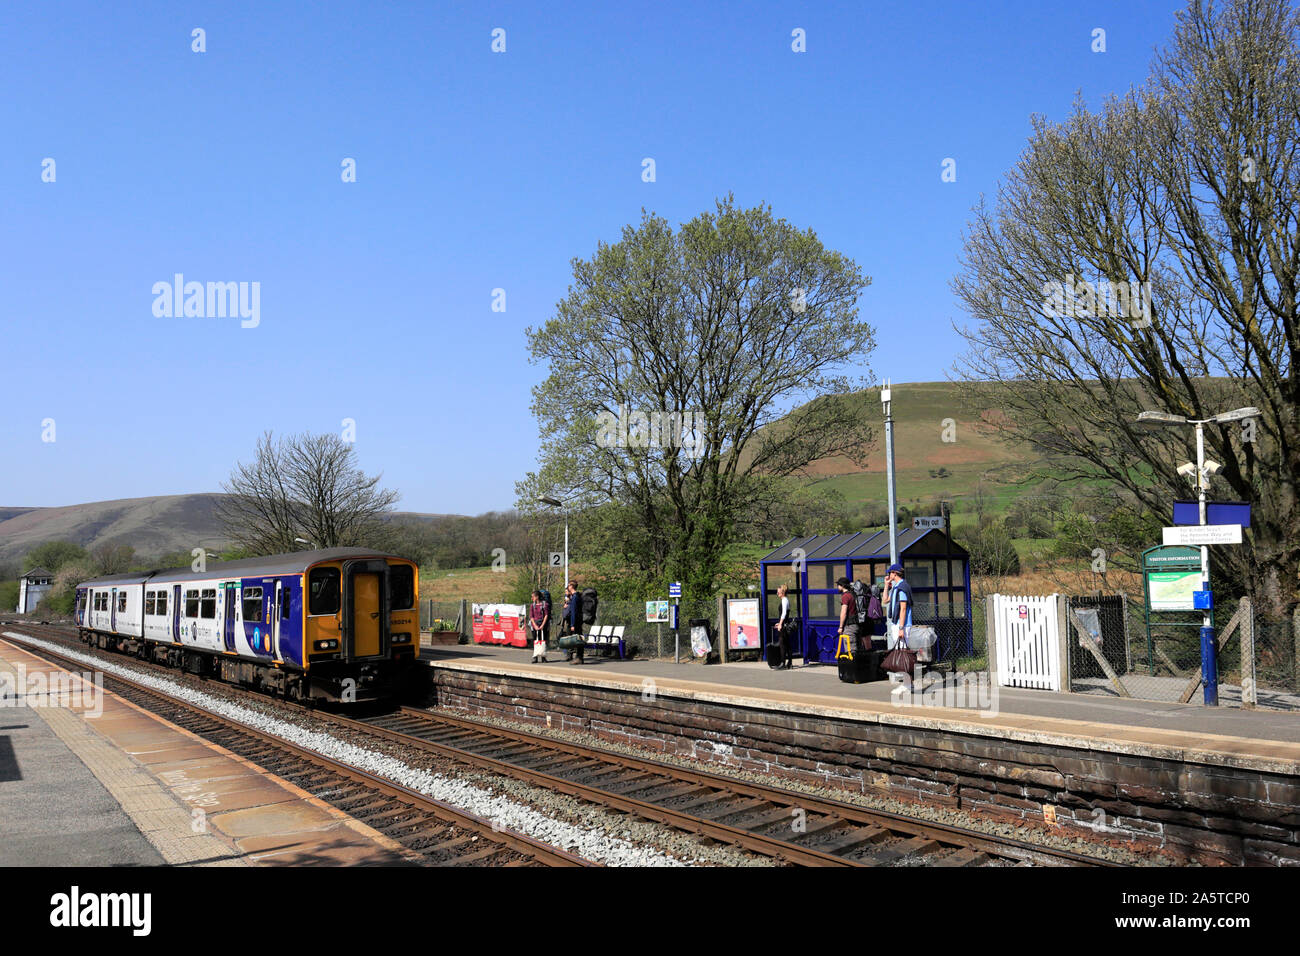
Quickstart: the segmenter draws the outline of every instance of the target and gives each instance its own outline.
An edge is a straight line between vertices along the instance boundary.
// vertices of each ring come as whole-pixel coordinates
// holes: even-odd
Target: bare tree
[[[1206,427],[1207,453],[1225,466],[1215,481],[1221,495],[1255,503],[1249,547],[1215,550],[1216,564],[1270,616],[1280,616],[1295,599],[1300,552],[1300,325],[1297,314],[1300,266],[1300,19],[1284,0],[1233,0],[1218,7],[1191,0],[1145,88],[1109,101],[1095,114],[1081,105],[1059,126],[1038,118],[1028,148],[1000,187],[996,212],[980,204],[967,234],[963,267],[953,287],[979,324],[963,332],[971,349],[957,367],[968,380],[1003,383],[1004,434],[1032,446],[1044,459],[1040,475],[1112,484],[1117,503],[1168,516],[1171,499],[1188,491],[1176,468],[1194,455],[1192,429],[1140,430],[1134,422],[1140,409],[1158,409],[1199,420],[1248,403],[1262,408],[1259,421]]]
[[[354,446],[331,434],[293,436],[276,440],[269,430],[259,439],[253,463],[238,463],[222,487],[227,496],[216,506],[227,535],[241,548],[253,554],[281,553],[301,549],[294,539],[305,538],[320,548],[347,546],[382,546],[388,532],[383,520],[399,497],[398,492],[379,488],[380,476],[366,476],[357,465]]]

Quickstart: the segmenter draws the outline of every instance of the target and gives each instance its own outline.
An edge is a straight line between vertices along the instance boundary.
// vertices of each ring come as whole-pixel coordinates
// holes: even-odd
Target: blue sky
[[[880,333],[871,371],[899,382],[942,380],[962,345],[950,326],[965,319],[948,288],[972,205],[995,188],[1024,146],[1032,113],[1063,119],[1078,91],[1092,104],[1143,80],[1154,50],[1168,41],[1181,1],[938,3],[497,3],[3,4],[0,14],[0,310],[5,336],[0,505],[40,505],[217,490],[236,460],[249,458],[260,432],[336,431],[353,418],[360,464],[402,492],[402,510],[473,513],[512,506],[514,482],[532,466],[537,431],[528,391],[546,372],[526,362],[524,328],[545,322],[569,285],[571,257],[587,257],[647,208],[677,223],[698,215],[731,190],[742,205],[761,203],[856,260],[873,280],[859,306]],[[260,325],[244,329],[237,318],[156,318],[152,286],[180,272],[189,280],[260,282]],[[343,158],[356,159],[357,182],[341,182]],[[506,53],[492,53],[492,29],[506,29]],[[1106,53],[1091,52],[1093,29],[1106,30]],[[206,30],[206,53],[192,52],[192,29]],[[657,181],[642,182],[642,158],[655,159]],[[957,182],[941,182],[943,159],[955,159]],[[793,29],[806,30],[806,53],[791,51]],[[506,290],[506,312],[491,311],[494,288]],[[44,159],[55,160],[55,183],[41,182]]]

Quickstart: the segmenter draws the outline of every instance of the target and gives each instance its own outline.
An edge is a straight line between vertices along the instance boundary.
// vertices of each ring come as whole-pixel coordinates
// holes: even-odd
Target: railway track
[[[436,865],[508,865],[587,866],[597,864],[415,791],[398,783],[239,723],[192,703],[169,696],[128,678],[103,672],[106,689],[239,756],[327,802],[417,854],[426,863]],[[75,670],[84,669],[85,663],[39,646],[22,645],[25,651]],[[172,677],[177,672],[158,667]],[[9,628],[22,634],[28,629]]]
[[[485,770],[794,865],[833,866],[933,865],[940,866],[1051,865],[1110,866],[1111,862],[1082,854],[776,787],[528,732],[410,707],[364,717],[351,717],[278,700],[276,704],[347,731],[442,757],[463,766]],[[175,679],[176,670],[157,668]]]

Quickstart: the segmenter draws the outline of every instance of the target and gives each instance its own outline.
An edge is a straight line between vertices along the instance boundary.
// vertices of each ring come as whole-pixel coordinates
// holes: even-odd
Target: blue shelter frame
[[[890,561],[889,534],[887,528],[852,533],[795,538],[760,559],[760,585],[764,600],[759,603],[764,649],[779,615],[778,586],[789,587],[791,614],[798,618],[798,628],[791,652],[808,663],[835,663],[841,597],[835,582],[840,577],[883,584]],[[969,553],[947,537],[941,529],[919,530],[911,528],[899,531],[898,555],[914,597],[913,623],[934,625],[939,639],[935,660],[952,658],[973,652]],[[884,647],[883,621],[872,635],[878,646]]]

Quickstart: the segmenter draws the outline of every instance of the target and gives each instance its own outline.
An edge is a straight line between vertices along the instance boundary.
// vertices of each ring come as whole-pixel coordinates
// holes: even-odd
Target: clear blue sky
[[[1063,119],[1078,90],[1091,102],[1142,81],[1155,48],[1166,43],[1182,1],[942,3],[493,3],[3,4],[0,14],[0,314],[5,332],[0,505],[57,505],[122,497],[214,491],[263,432],[335,431],[354,418],[360,464],[402,492],[402,510],[471,513],[512,506],[514,481],[534,465],[529,389],[545,372],[525,362],[524,327],[544,323],[567,290],[572,256],[587,257],[647,207],[678,224],[732,190],[743,205],[762,203],[856,260],[873,279],[860,308],[881,333],[871,370],[896,382],[942,380],[961,346],[950,325],[965,320],[948,287],[971,206],[995,187],[1024,146],[1032,112]],[[260,326],[247,330],[232,318],[155,318],[152,285],[181,272],[187,280],[261,282]],[[357,160],[357,183],[340,181],[344,157]],[[656,159],[657,182],[641,182],[642,158]],[[791,52],[792,29],[806,30],[807,53]],[[490,51],[495,27],[506,29],[506,54]],[[941,162],[956,159],[957,182],[941,182]],[[206,53],[191,52],[193,28],[206,30]],[[1095,27],[1106,30],[1106,53],[1090,51]],[[56,183],[41,182],[44,158],[55,159]],[[506,313],[490,310],[496,287],[506,289]],[[55,419],[55,442],[41,441],[45,418]]]

